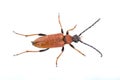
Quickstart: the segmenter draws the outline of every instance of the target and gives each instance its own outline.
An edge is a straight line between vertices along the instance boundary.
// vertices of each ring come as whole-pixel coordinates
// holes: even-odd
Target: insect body
[[[50,48],[59,47],[63,47],[65,43],[66,44],[67,43],[68,44],[72,42],[72,37],[68,35],[66,36],[62,35],[64,34],[59,33],[58,34],[46,35],[48,36],[41,37],[32,42],[33,45],[39,48]],[[68,41],[65,41],[66,40]]]
[[[76,43],[80,41],[82,43],[92,48],[98,52],[98,54],[99,52],[102,58],[102,54],[99,50],[92,46],[82,41],[80,37],[83,33],[89,29],[97,23],[100,19],[99,19],[92,24],[92,25],[87,28],[82,32],[78,35],[74,35],[74,36],[69,35],[69,31],[71,31],[75,29],[77,25],[76,25],[72,28],[68,30],[67,29],[66,35],[63,34],[64,32],[62,28],[61,22],[60,19],[60,15],[58,15],[58,21],[60,25],[61,29],[61,33],[54,34],[48,35],[40,33],[41,34],[32,34],[26,35],[17,33],[13,31],[14,33],[19,35],[28,37],[29,36],[36,36],[34,35],[43,36],[36,39],[37,40],[32,41],[32,43],[35,47],[42,48],[46,48],[44,49],[35,51],[31,50],[26,50],[26,51],[13,55],[16,56],[24,53],[31,52],[42,52],[48,50],[49,48],[62,47],[61,53],[60,53],[56,59],[56,67],[57,65],[58,60],[62,54],[64,50],[64,45],[67,44],[68,44],[74,49],[84,56],[86,55],[84,54],[73,46],[71,43],[74,42]]]

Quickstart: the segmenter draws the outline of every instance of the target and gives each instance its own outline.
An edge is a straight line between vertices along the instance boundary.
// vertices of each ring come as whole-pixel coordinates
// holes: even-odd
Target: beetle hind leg
[[[46,36],[46,34],[38,33],[40,34],[21,34],[14,31],[12,32],[15,33],[15,34],[27,37],[30,36],[34,36],[38,35],[39,36]]]
[[[25,53],[32,52],[42,52],[48,50],[50,48],[45,48],[47,49],[37,50],[39,51],[27,50],[26,51],[16,54],[12,55],[14,56],[17,56]]]

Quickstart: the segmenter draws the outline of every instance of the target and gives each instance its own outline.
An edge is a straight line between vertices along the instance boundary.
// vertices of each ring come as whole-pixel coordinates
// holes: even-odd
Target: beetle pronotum
[[[36,40],[32,41],[32,43],[35,47],[42,48],[46,48],[44,49],[35,51],[31,50],[26,50],[26,51],[13,55],[16,56],[24,53],[33,52],[42,52],[48,50],[49,48],[62,47],[61,52],[56,59],[56,67],[57,65],[58,60],[62,54],[64,50],[64,46],[65,44],[69,44],[72,48],[84,56],[86,55],[84,54],[73,46],[71,43],[74,42],[76,43],[80,41],[81,43],[86,45],[92,48],[98,52],[101,56],[102,58],[102,54],[99,50],[92,46],[82,41],[80,37],[81,35],[93,26],[100,20],[100,18],[97,20],[90,26],[83,31],[78,35],[72,35],[74,36],[69,35],[69,31],[71,31],[75,29],[77,25],[76,25],[72,28],[68,30],[67,31],[65,36],[64,33],[60,19],[60,15],[58,13],[58,21],[61,29],[61,33],[52,34],[48,35],[40,33],[38,34],[28,34],[28,35],[17,33],[14,31],[12,31],[16,34],[27,37],[30,36],[34,36],[36,35],[41,36],[43,37],[38,37]]]

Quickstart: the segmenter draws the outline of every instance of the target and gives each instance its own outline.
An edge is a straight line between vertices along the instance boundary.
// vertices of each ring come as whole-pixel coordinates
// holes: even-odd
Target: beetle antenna
[[[97,23],[100,19],[100,18],[96,21],[90,26],[80,33],[79,36],[80,36],[89,29]]]
[[[80,42],[92,48],[98,52],[101,56],[102,57],[103,56],[101,52],[97,49],[91,45],[88,44],[80,40]]]
[[[98,52],[101,56],[102,57],[103,56],[101,52],[97,49],[91,45],[88,44],[80,40],[79,39],[80,42],[92,48]],[[80,36],[89,29],[97,23],[100,19],[100,18],[97,20],[90,26],[80,33],[79,36]]]

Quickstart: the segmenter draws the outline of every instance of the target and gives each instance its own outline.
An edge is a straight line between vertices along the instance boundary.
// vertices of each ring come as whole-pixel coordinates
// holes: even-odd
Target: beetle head
[[[72,38],[73,42],[78,43],[76,42],[80,41],[80,36],[76,35],[75,34]]]

